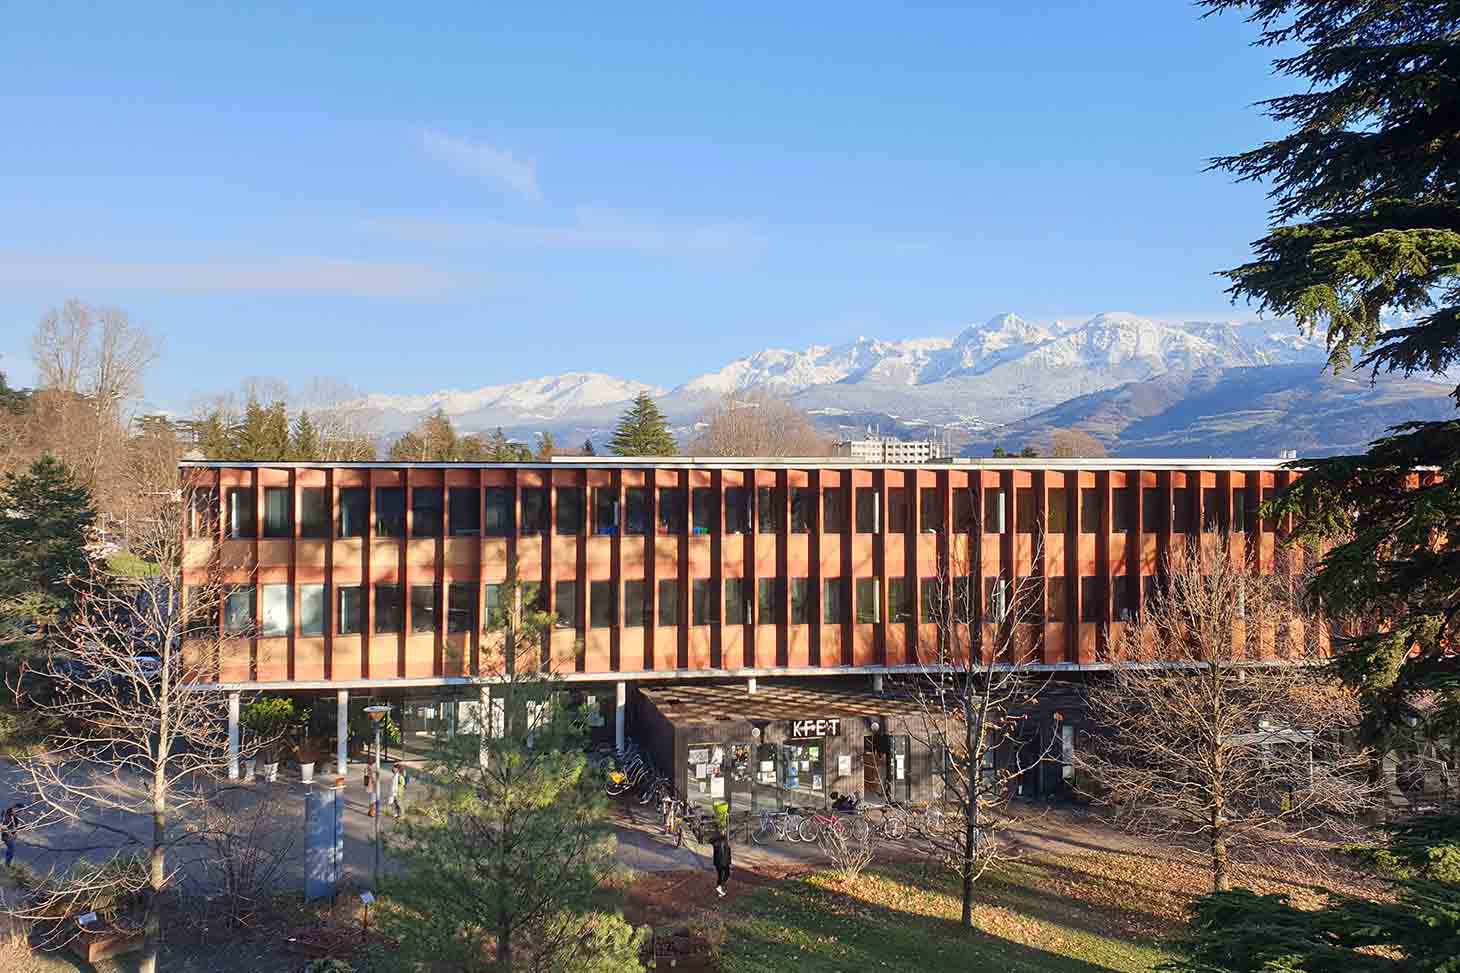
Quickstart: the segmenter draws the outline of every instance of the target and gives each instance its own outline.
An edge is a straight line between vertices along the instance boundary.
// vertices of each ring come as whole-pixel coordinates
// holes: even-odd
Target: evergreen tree
[[[218,410],[214,410],[191,424],[193,445],[206,459],[234,459],[236,448],[234,432]]]
[[[550,460],[556,451],[556,446],[554,438],[550,432],[544,431],[539,434],[538,448],[535,457],[538,462],[546,462]]]
[[[583,456],[596,456],[596,450],[592,441],[590,438],[585,439],[581,449]]]
[[[641,391],[635,398],[634,402],[621,416],[610,443],[612,451],[619,456],[675,456],[678,451],[676,442],[668,427],[667,420],[647,392]]]
[[[300,461],[318,460],[322,454],[319,432],[306,410],[301,412],[295,424],[290,450],[291,459]]]
[[[1271,226],[1251,261],[1226,272],[1234,299],[1250,299],[1267,312],[1295,318],[1302,330],[1326,332],[1332,370],[1348,368],[1357,354],[1361,370],[1444,375],[1460,358],[1460,115],[1455,110],[1460,79],[1460,7],[1416,0],[1359,0],[1345,5],[1319,0],[1203,0],[1209,11],[1244,10],[1261,29],[1259,44],[1283,48],[1275,69],[1302,82],[1302,91],[1265,102],[1266,113],[1289,132],[1243,154],[1213,160],[1216,168],[1270,184]],[[1333,543],[1310,588],[1319,606],[1333,621],[1354,622],[1362,634],[1335,640],[1344,677],[1367,692],[1366,742],[1379,743],[1421,693],[1455,685],[1460,566],[1460,421],[1451,420],[1403,424],[1363,454],[1304,461],[1304,474],[1266,512],[1295,515],[1299,540]],[[1403,315],[1403,325],[1387,326],[1381,315]]]
[[[90,492],[55,458],[47,454],[34,461],[25,473],[8,473],[0,485],[0,575],[0,606],[31,598],[28,603],[49,611],[71,603],[69,578],[86,573],[89,563],[85,548],[96,516]]]

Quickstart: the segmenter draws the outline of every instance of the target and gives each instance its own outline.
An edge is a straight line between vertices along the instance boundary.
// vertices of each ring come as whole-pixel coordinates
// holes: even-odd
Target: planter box
[[[71,950],[86,963],[94,964],[101,960],[140,951],[143,944],[143,935],[139,933],[125,933],[103,926],[80,932],[70,943]]]

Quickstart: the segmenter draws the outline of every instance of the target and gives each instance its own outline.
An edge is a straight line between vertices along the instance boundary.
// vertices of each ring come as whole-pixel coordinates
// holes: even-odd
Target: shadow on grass
[[[1151,944],[1123,941],[1108,930],[1072,928],[1069,915],[1050,910],[1030,918],[1055,928],[1029,930],[1046,945],[1069,948],[1065,953],[1023,943],[983,930],[965,930],[955,919],[873,903],[803,879],[756,893],[737,902],[731,911],[733,927],[726,947],[725,973],[759,973],[794,968],[805,973],[826,973],[856,969],[902,969],[928,973],[947,973],[988,970],[1000,973],[1111,973],[1148,969],[1155,956]],[[895,868],[879,873],[911,893],[947,896],[947,889],[940,885],[929,888],[908,884],[909,875]]]

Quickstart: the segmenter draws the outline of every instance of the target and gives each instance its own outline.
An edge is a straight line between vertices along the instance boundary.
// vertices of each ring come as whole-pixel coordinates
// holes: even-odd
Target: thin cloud
[[[523,196],[535,200],[540,197],[535,165],[491,144],[435,130],[419,130],[417,135],[424,149],[432,156],[467,172],[501,183]]]
[[[21,288],[32,287],[77,290],[90,288],[161,292],[388,298],[429,298],[466,287],[473,280],[427,264],[304,257],[285,257],[250,260],[219,258],[203,261],[124,261],[95,257],[0,251],[0,286]]]
[[[746,224],[730,222],[687,227],[665,227],[637,221],[607,210],[584,208],[578,211],[576,225],[556,226],[496,222],[462,223],[427,220],[369,220],[361,225],[365,231],[400,241],[441,246],[499,246],[534,249],[629,251],[674,256],[739,257],[754,255],[765,245],[762,237]]]

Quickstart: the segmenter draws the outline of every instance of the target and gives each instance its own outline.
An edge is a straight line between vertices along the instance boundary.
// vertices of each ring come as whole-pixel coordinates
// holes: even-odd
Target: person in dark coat
[[[726,894],[725,887],[729,880],[731,869],[732,856],[730,844],[727,834],[721,830],[712,838],[713,861],[717,874],[717,894],[722,897]]]
[[[21,827],[19,815],[23,807],[17,803],[7,808],[0,820],[0,841],[3,841],[5,851],[4,866],[9,867],[12,863],[16,847],[18,833]]]

